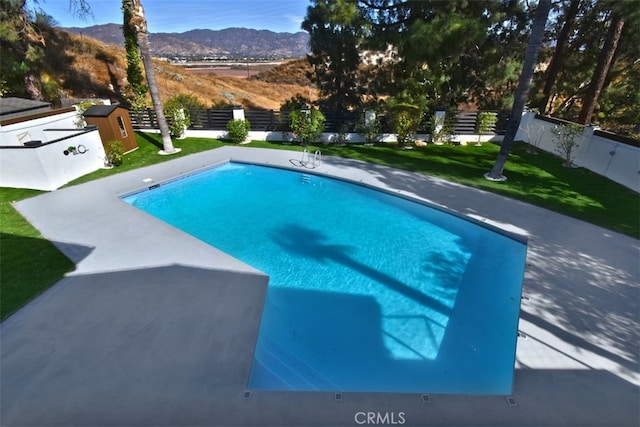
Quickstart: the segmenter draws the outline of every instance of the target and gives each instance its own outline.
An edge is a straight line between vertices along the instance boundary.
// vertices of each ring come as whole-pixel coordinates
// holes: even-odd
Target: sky
[[[217,30],[234,27],[240,27],[293,33],[301,31],[300,26],[306,14],[307,7],[311,4],[309,0],[142,0],[150,33],[169,32],[183,32],[195,29],[208,29]],[[56,20],[61,27],[86,27],[94,25],[111,23],[122,24],[121,0],[85,0],[92,6],[94,17],[83,20],[73,16],[70,10],[70,0],[28,0],[31,8],[41,9]]]

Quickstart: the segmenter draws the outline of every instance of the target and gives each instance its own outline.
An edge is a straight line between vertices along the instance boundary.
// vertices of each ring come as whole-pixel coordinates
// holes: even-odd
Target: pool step
[[[339,389],[339,387],[328,378],[273,339],[262,337],[261,341],[255,355],[254,370],[251,381],[251,386],[255,388],[278,388],[277,385],[284,385],[291,390],[322,390]]]
[[[311,181],[311,176],[306,174],[302,174],[301,178],[301,182],[304,183],[310,183]]]

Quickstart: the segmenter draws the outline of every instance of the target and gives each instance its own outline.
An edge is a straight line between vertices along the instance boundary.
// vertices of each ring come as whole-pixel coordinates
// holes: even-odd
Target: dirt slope
[[[123,94],[127,85],[125,51],[121,46],[109,45],[90,38],[71,34],[58,30],[47,46],[47,78],[57,81],[62,93],[70,98],[82,98],[105,97],[117,102],[124,101]],[[191,73],[182,67],[163,61],[155,61],[157,78],[163,100],[182,93],[195,95],[207,106],[222,103],[242,105],[247,108],[270,109],[278,109],[283,102],[299,94],[308,97],[315,98],[317,92],[308,85],[292,83],[271,83],[275,80],[271,77],[268,82],[257,79],[245,79],[217,76],[213,74]]]

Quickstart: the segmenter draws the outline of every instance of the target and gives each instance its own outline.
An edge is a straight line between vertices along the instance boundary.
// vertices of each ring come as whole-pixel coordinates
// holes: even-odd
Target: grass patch
[[[3,220],[0,235],[0,320],[3,320],[16,310],[31,300],[63,277],[64,274],[74,269],[75,265],[50,242],[42,237],[12,206],[12,202],[37,195],[42,192],[33,190],[0,188],[0,216]]]
[[[77,179],[65,185],[66,186],[76,185],[115,174],[176,159],[177,158],[204,151],[220,147],[226,144],[217,140],[208,138],[187,138],[180,140],[173,140],[174,147],[182,149],[179,153],[167,156],[158,155],[158,151],[162,149],[162,143],[160,135],[148,133],[135,133],[139,148],[125,155],[123,159],[123,164],[117,167],[110,169],[101,169]]]
[[[533,154],[527,152],[525,145],[516,145],[504,170],[509,180],[503,184],[484,180],[483,174],[491,169],[500,148],[492,143],[479,147],[472,145],[463,147],[443,145],[402,150],[390,144],[377,146],[351,145],[343,147],[331,146],[307,147],[312,151],[319,149],[323,154],[360,160],[439,177],[454,182],[500,194],[545,208],[637,238],[640,236],[640,206],[638,194],[616,183],[584,169],[564,168],[560,158],[544,152]],[[42,193],[32,190],[0,188],[0,212],[2,220],[0,231],[0,316],[2,320],[74,269],[73,264],[23,218],[10,203]],[[156,154],[162,147],[160,136],[156,134],[137,133],[139,149],[126,155],[121,166],[107,170],[99,170],[67,184],[74,185],[227,145],[219,140],[203,138],[190,138],[174,141],[174,145],[183,149],[180,153],[168,157]],[[302,151],[302,146],[255,141],[247,146]]]

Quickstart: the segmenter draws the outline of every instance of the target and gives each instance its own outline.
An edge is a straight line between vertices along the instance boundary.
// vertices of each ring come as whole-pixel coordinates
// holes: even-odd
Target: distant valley
[[[268,59],[303,58],[309,51],[309,36],[307,32],[287,33],[277,33],[266,30],[258,30],[242,28],[231,28],[222,30],[208,30],[198,29],[180,33],[153,33],[149,34],[150,47],[154,56],[170,58],[201,59],[205,58],[222,59],[237,59],[241,58]],[[108,44],[124,46],[124,38],[120,24],[106,24],[82,28],[74,27],[62,29],[71,33],[96,39]]]

